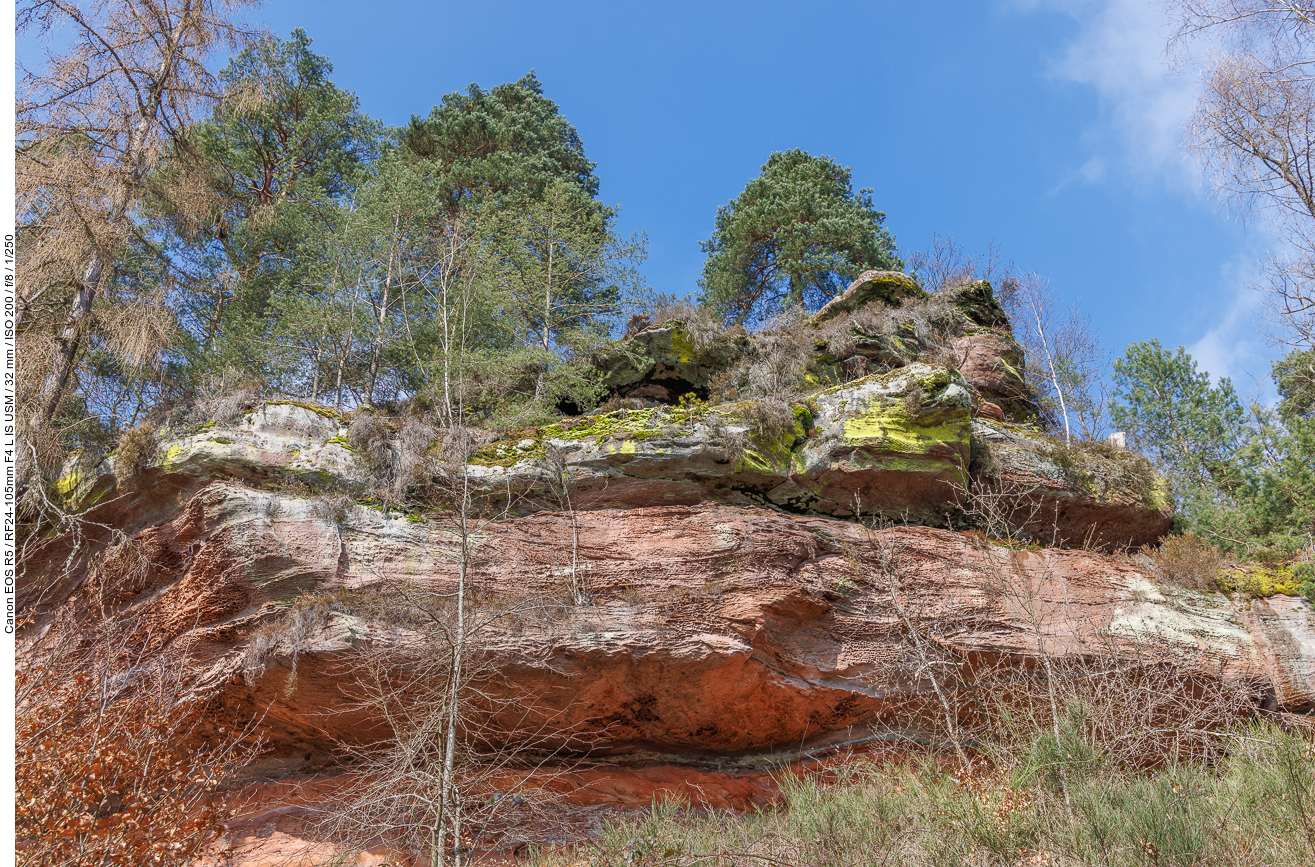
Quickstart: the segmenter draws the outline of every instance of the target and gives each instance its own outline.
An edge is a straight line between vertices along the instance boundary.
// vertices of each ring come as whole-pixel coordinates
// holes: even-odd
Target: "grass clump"
[[[796,408],[805,395],[828,383],[813,368],[817,339],[816,330],[806,327],[803,311],[793,311],[774,318],[756,335],[749,349],[737,365],[715,376],[709,385],[713,400],[718,403],[741,402],[741,416],[762,434],[773,437],[792,431],[796,423]]]
[[[590,864],[719,865],[723,867],[773,864],[853,867],[897,864],[903,867],[1062,865],[1101,867],[1295,865],[1315,862],[1315,751],[1309,738],[1268,723],[1235,733],[1228,756],[1217,762],[1167,765],[1151,772],[1135,772],[1101,763],[1098,753],[1065,754],[1074,744],[1035,744],[1006,763],[953,771],[930,754],[895,762],[851,761],[822,772],[778,774],[779,803],[740,814],[693,809],[671,800],[605,826],[590,849],[539,856],[540,865]],[[1057,767],[1067,769],[1068,797],[1058,787]],[[1039,761],[1050,769],[1044,773],[1018,773]]]
[[[136,482],[153,462],[159,447],[155,425],[147,423],[124,431],[119,438],[116,452],[115,471],[122,483],[129,484]]]
[[[684,336],[696,351],[702,353],[723,343],[727,335],[727,326],[711,307],[686,302],[668,301],[653,308],[648,314],[633,317],[627,326],[627,337],[647,328],[660,326],[666,323],[675,321],[681,324]]]

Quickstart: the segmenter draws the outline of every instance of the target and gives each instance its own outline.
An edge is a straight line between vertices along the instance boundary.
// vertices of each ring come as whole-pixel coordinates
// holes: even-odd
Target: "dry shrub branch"
[[[260,750],[250,725],[215,718],[204,696],[194,695],[181,674],[188,669],[185,651],[173,648],[160,652],[147,652],[133,629],[116,617],[89,624],[84,613],[76,626],[68,619],[51,624],[41,639],[24,645],[16,677],[16,825],[19,864],[46,867],[73,865],[190,865],[200,848],[219,835],[235,807],[218,793]]]

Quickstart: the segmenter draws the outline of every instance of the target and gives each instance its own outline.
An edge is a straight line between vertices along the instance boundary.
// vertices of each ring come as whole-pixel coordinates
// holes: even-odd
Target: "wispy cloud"
[[[1155,177],[1184,190],[1199,188],[1200,169],[1183,155],[1180,135],[1198,97],[1198,77],[1191,67],[1172,71],[1164,60],[1168,20],[1164,4],[1155,0],[1020,0],[1013,5],[1025,9],[1047,8],[1068,14],[1079,23],[1078,36],[1057,55],[1049,72],[1058,79],[1094,88],[1100,103],[1100,118],[1087,133],[1093,153],[1085,165],[1074,170],[1066,182],[1095,182],[1106,179],[1105,163],[1114,161],[1140,179]]]
[[[1219,302],[1204,334],[1187,348],[1200,367],[1217,379],[1230,378],[1243,397],[1257,397],[1271,403],[1277,396],[1267,372],[1277,352],[1261,331],[1262,325],[1260,314],[1264,304],[1263,292],[1257,287],[1261,264],[1256,256],[1249,252],[1237,256],[1222,267],[1216,297]]]

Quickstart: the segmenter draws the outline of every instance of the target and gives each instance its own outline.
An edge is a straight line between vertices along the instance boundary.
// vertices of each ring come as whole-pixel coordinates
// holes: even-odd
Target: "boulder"
[[[80,511],[96,506],[112,492],[131,501],[118,503],[120,511],[141,507],[137,500],[161,497],[160,488],[192,492],[212,479],[229,477],[254,481],[272,479],[297,480],[309,486],[364,491],[365,474],[348,445],[346,421],[339,411],[308,402],[272,400],[256,408],[234,424],[221,426],[211,422],[186,430],[162,431],[157,435],[161,442],[153,459],[147,462],[141,482],[120,491],[119,480],[125,474],[114,452],[89,465],[82,454],[68,459],[55,486],[70,508]]]
[[[701,399],[708,399],[710,378],[736,361],[746,350],[750,340],[743,328],[728,329],[723,338],[707,345],[692,338],[688,324],[679,320],[669,321],[643,328],[612,345],[595,364],[602,373],[602,385],[613,394],[669,404],[675,403],[685,394],[693,393]]]
[[[1173,513],[1166,482],[1143,456],[1102,443],[1064,442],[1027,426],[1002,423],[979,417],[972,420],[972,470],[974,489],[982,491],[981,505],[996,513],[987,519],[1017,524],[1046,545],[1092,546],[1107,550],[1125,550],[1156,543],[1169,531]]]
[[[815,395],[814,431],[799,446],[800,470],[767,496],[772,502],[795,510],[842,516],[877,513],[893,517],[910,517],[919,522],[938,523],[937,514],[953,506],[957,491],[966,488],[969,449],[971,398],[964,380],[946,368],[914,363],[889,374],[876,375]]]
[[[831,300],[809,319],[810,324],[816,326],[834,317],[853,312],[872,303],[879,303],[889,306],[897,306],[907,298],[926,298],[927,294],[912,277],[901,272],[872,270],[864,272],[848,286],[846,290]]]

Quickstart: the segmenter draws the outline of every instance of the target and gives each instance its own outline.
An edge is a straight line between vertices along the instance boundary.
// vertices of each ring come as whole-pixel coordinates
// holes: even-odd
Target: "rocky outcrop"
[[[956,308],[974,325],[989,328],[1010,330],[1010,323],[1006,311],[995,296],[991,283],[985,280],[977,280],[963,283],[943,290],[946,295],[951,298]]]
[[[951,339],[949,349],[959,372],[972,387],[981,399],[993,403],[1001,409],[1005,418],[1017,421],[1027,420],[1036,416],[1035,396],[1023,378],[1024,358],[1022,349],[1011,336],[988,330],[975,330]]]
[[[743,355],[749,343],[749,337],[743,328],[730,329],[714,340],[695,338],[688,323],[678,320],[671,320],[643,328],[611,347],[595,364],[601,372],[601,384],[614,395],[673,405],[685,394],[693,394],[703,400],[709,397],[709,381],[714,374],[729,367]]]
[[[988,490],[1007,492],[1011,513],[1034,536],[1053,544],[1086,544],[1113,550],[1153,542],[1167,531],[1171,516],[1163,483],[1143,458],[1123,450],[1088,444],[1068,448],[1031,428],[973,418],[969,384],[949,368],[915,364],[819,391],[795,406],[791,427],[769,430],[751,419],[748,404],[658,406],[640,410],[620,410],[520,432],[477,448],[472,458],[469,477],[487,505],[522,515],[569,505],[576,510],[694,504],[707,501],[775,508],[793,513],[849,517],[859,514],[935,526],[953,526],[976,479]],[[162,517],[147,501],[165,491],[174,504],[214,478],[366,496],[371,475],[347,442],[346,420],[332,410],[292,401],[264,405],[230,427],[213,426],[167,436],[137,482],[119,490],[119,459],[113,454],[90,468],[73,459],[57,485],[73,509],[95,508],[103,523],[129,513],[140,527]]]
[[[712,806],[741,808],[772,799],[771,768],[894,743],[936,740],[944,718],[917,647],[933,647],[937,669],[977,679],[1035,668],[1039,655],[1076,665],[1097,657],[1179,674],[1196,683],[1233,684],[1256,706],[1306,711],[1315,703],[1315,624],[1306,601],[1282,596],[1247,602],[1158,586],[1145,560],[1074,550],[1019,550],[952,529],[857,522],[851,513],[880,509],[949,518],[955,484],[1012,485],[1018,497],[1054,514],[1058,530],[1118,546],[1161,533],[1168,516],[1158,480],[1130,453],[1061,446],[1025,427],[972,419],[967,384],[950,370],[924,365],[818,392],[783,435],[762,437],[727,407],[663,407],[606,414],[485,445],[469,470],[488,496],[517,507],[485,511],[469,540],[473,605],[498,615],[477,639],[474,656],[494,674],[481,683],[489,746],[524,744],[580,760],[550,778],[573,804],[634,804],[668,791]],[[255,720],[269,750],[254,771],[306,790],[334,775],[338,744],[371,739],[381,721],[354,701],[352,662],[362,650],[415,655],[417,626],[381,600],[380,590],[451,594],[460,569],[462,541],[449,504],[401,511],[350,499],[370,486],[339,415],[323,409],[276,402],[233,425],[164,436],[155,459],[128,480],[113,455],[94,467],[70,467],[60,487],[89,520],[82,545],[109,543],[114,529],[133,539],[90,574],[57,536],[26,564],[25,590],[42,598],[38,613],[94,601],[129,622],[144,642],[180,651],[192,690],[209,698],[216,720]],[[297,798],[266,789],[252,808],[260,823],[236,835],[230,858],[261,858],[297,814]],[[955,717],[971,725],[975,691],[949,689]]]
[[[622,411],[520,434],[479,449],[471,473],[487,496],[520,499],[525,510],[542,504],[534,493],[553,487],[568,487],[575,508],[605,508],[698,503],[704,499],[737,504],[773,505],[792,511],[844,516],[879,513],[931,520],[955,501],[955,488],[967,485],[970,397],[964,380],[946,369],[916,364],[890,374],[873,376],[820,392],[796,408],[793,428],[767,432],[745,418],[745,404]]]
[[[980,417],[972,421],[973,452],[970,467],[979,496],[978,508],[992,511],[985,517],[1021,526],[1044,544],[1055,546],[1083,546],[1125,551],[1156,542],[1168,532],[1173,517],[1167,484],[1140,455],[1102,443],[1066,443],[1027,427],[996,422]]]

